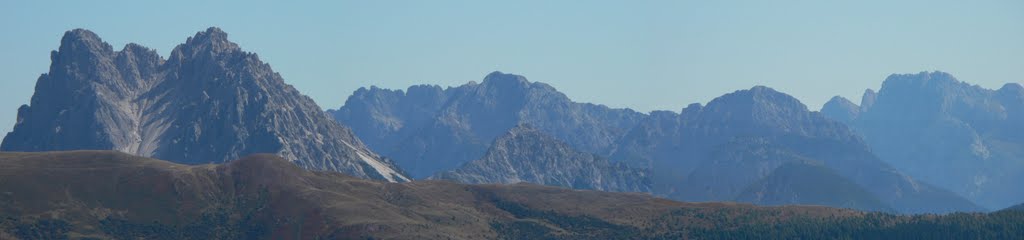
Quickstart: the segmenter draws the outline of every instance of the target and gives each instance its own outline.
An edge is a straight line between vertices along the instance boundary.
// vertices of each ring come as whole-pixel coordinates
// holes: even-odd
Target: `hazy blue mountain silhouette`
[[[916,178],[951,190],[990,209],[1001,209],[1020,202],[1024,197],[1024,190],[1016,184],[1024,180],[1024,133],[1024,89],[1018,83],[1010,83],[997,90],[991,90],[959,81],[950,74],[942,72],[923,72],[916,74],[893,74],[886,79],[876,96],[866,94],[857,118],[850,120],[851,126],[861,134],[877,155],[902,171]],[[836,115],[837,109],[831,105],[826,105],[821,111],[836,119],[845,119],[847,115]]]
[[[519,124],[526,123],[583,152],[600,153],[608,148],[644,115],[629,109],[614,109],[599,105],[574,102],[551,86],[540,82],[530,82],[523,76],[494,72],[487,75],[481,83],[472,82],[456,87],[414,86],[405,91],[374,88],[357,90],[340,109],[328,111],[340,122],[353,127],[354,132],[369,143],[370,147],[393,159],[414,177],[423,178],[439,172],[454,169],[466,162],[482,157],[493,141],[499,136]]]
[[[811,112],[795,98],[766,87],[759,86],[748,90],[741,90],[714,99],[705,106],[693,104],[682,110],[680,114],[669,112],[654,112],[620,140],[612,155],[613,159],[625,162],[632,166],[651,168],[656,193],[687,201],[733,201],[752,185],[771,175],[780,166],[795,162],[817,162],[870,193],[884,204],[897,211],[910,213],[923,212],[977,211],[981,209],[951,192],[916,181],[878,159],[868,148],[858,135],[841,123],[827,118],[817,112]],[[836,178],[818,179],[834,186],[853,186],[837,182]],[[859,205],[869,209],[878,209],[877,205],[866,203]],[[841,199],[832,199],[824,202],[837,202]],[[826,176],[818,173],[806,173],[810,175]],[[860,189],[848,189],[854,193]],[[813,191],[799,194],[815,194]]]

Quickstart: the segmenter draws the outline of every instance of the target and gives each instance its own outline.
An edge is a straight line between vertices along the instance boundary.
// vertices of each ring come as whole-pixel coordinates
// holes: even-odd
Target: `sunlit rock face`
[[[299,93],[253,53],[242,51],[237,44],[228,41],[226,33],[217,28],[211,28],[197,34],[175,48],[168,59],[163,59],[153,50],[132,43],[118,52],[89,30],[78,29],[66,32],[59,49],[53,52],[51,70],[39,78],[31,104],[18,109],[18,121],[13,131],[6,136],[0,149],[4,151],[40,151],[89,149],[110,150],[192,164],[224,162],[256,153],[275,153],[304,168],[344,172],[359,177],[406,182],[406,177],[391,163],[366,148],[349,129],[333,121],[309,98]]]

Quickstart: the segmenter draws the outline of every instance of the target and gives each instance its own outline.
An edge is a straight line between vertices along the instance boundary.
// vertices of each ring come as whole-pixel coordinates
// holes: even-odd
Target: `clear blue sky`
[[[0,131],[9,131],[15,119],[16,107],[29,101],[37,77],[48,70],[50,51],[56,49],[64,31],[74,28],[88,28],[119,49],[131,41],[156,49],[165,57],[174,46],[209,26],[219,26],[247,51],[256,52],[302,92],[314,98],[323,108],[337,108],[357,87],[373,85],[389,88],[404,88],[413,84],[460,85],[496,70],[524,75],[531,80],[549,83],[576,100],[647,111],[661,109],[677,111],[691,102],[705,102],[721,94],[761,84],[792,94],[814,110],[837,93],[857,101],[864,88],[877,88],[888,74],[938,70],[950,72],[962,80],[992,88],[1024,79],[1024,1],[867,0],[863,1],[547,1],[331,1],[298,3],[197,1],[4,1],[0,5]]]

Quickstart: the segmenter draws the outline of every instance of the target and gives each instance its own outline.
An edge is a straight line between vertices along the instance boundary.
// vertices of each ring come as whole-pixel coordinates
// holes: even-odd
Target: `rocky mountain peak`
[[[756,107],[769,108],[781,108],[785,110],[800,111],[805,111],[808,109],[799,100],[785,93],[779,92],[772,88],[764,86],[755,86],[748,90],[740,90],[717,98],[709,103],[708,107],[719,104],[749,104]]]
[[[945,91],[953,90],[961,85],[969,85],[961,82],[948,73],[937,71],[931,72],[921,72],[914,74],[893,74],[887,77],[882,86],[881,92],[893,92],[916,91],[922,90]]]
[[[739,90],[714,99],[700,112],[704,123],[717,125],[724,121],[740,125],[753,126],[749,124],[764,126],[779,126],[796,127],[788,125],[800,125],[792,122],[806,117],[808,111],[805,105],[795,98],[791,96],[768,87],[756,86],[748,90]]]
[[[159,55],[156,50],[134,43],[129,43],[124,46],[121,51],[119,51],[118,57],[135,58],[133,59],[125,59],[128,60],[138,60],[139,58],[153,61],[155,63],[162,63],[163,59]]]
[[[57,51],[51,52],[51,61],[56,65],[63,66],[71,62],[79,61],[82,62],[88,62],[94,65],[103,64],[104,61],[108,61],[114,52],[112,46],[102,40],[101,38],[91,31],[83,29],[76,29],[65,32],[62,38],[60,46]],[[79,68],[78,66],[70,66],[72,67]]]
[[[376,86],[370,86],[369,88],[361,87],[354,92],[350,97],[350,99],[354,98],[358,98],[375,97],[382,94],[388,95],[393,94],[404,95],[403,90],[393,90],[380,88]]]
[[[90,30],[82,29],[72,29],[74,30],[67,31],[62,38],[60,50],[82,50],[96,52],[112,52],[112,47],[106,43],[96,34]]]
[[[208,45],[212,47],[211,50],[234,49],[240,48],[234,43],[228,40],[228,34],[219,28],[215,27],[211,27],[204,31],[198,32],[193,36],[186,41],[186,45]]]
[[[836,96],[832,97],[825,105],[842,105],[858,107],[856,104],[849,100],[841,96]]]
[[[867,110],[871,108],[874,104],[877,97],[877,93],[873,90],[869,88],[865,90],[862,96],[861,103],[860,107],[862,112]]]
[[[204,31],[198,32],[193,36],[188,38],[185,43],[178,46],[172,51],[171,59],[179,59],[189,57],[195,57],[199,54],[209,55],[211,56],[238,51],[242,50],[237,44],[228,40],[228,34],[216,27],[211,27]]]
[[[1018,95],[1024,94],[1024,88],[1021,84],[1017,83],[1007,83],[998,90],[998,92],[1009,93],[1014,93]]]
[[[530,83],[527,79],[523,76],[512,74],[508,74],[498,71],[494,71],[485,76],[484,81],[480,84],[487,86],[491,86],[500,88],[505,89],[511,88],[518,89],[525,89],[529,87]]]
[[[997,209],[1019,200],[1024,194],[1014,183],[1022,181],[1020,176],[1006,173],[1021,170],[1012,163],[1021,160],[1020,148],[1024,135],[1019,123],[1024,117],[1024,95],[1012,93],[1022,91],[1019,84],[1007,84],[998,90],[993,90],[961,81],[948,73],[935,71],[910,74],[894,74],[887,77],[877,95],[866,93],[861,113],[851,126],[861,133],[874,153],[897,168],[918,179],[947,188],[988,208]]]
[[[861,111],[859,106],[858,106],[849,100],[840,96],[835,96],[823,105],[821,113],[834,119],[848,124],[858,117]]]
[[[980,121],[993,121],[1006,116],[995,101],[988,101],[993,91],[979,86],[961,82],[948,73],[935,71],[937,72],[922,72],[915,74],[892,74],[884,82],[872,107],[872,111],[865,112],[864,116],[870,120],[885,117],[880,115],[894,114],[914,116],[916,121],[948,115]]]
[[[304,168],[343,172],[354,176],[392,181],[407,181],[408,177],[392,163],[369,150],[348,128],[333,121],[312,100],[284,82],[280,76],[253,54],[244,52],[218,28],[211,28],[195,35],[173,50],[171,60],[165,61],[154,51],[136,44],[128,44],[121,52],[115,52],[92,32],[78,29],[67,32],[48,72],[40,77],[30,105],[19,109],[19,122],[0,144],[0,151],[113,150],[147,157],[156,157],[189,164],[228,161],[256,153],[274,153]]]

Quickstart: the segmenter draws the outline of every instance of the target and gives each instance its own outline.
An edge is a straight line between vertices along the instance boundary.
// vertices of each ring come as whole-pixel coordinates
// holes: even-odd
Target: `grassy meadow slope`
[[[614,193],[572,190],[526,184],[498,185],[466,185],[440,181],[420,181],[408,183],[387,183],[350,177],[339,173],[305,171],[273,155],[255,155],[224,164],[188,166],[107,151],[75,151],[36,153],[0,153],[0,238],[27,239],[91,238],[140,239],[586,239],[775,238],[840,238],[963,237],[1004,238],[1024,235],[1024,211],[1005,211],[988,214],[963,214],[904,216],[811,206],[760,207],[731,203],[682,203],[635,193]]]

